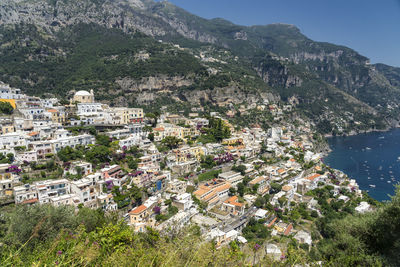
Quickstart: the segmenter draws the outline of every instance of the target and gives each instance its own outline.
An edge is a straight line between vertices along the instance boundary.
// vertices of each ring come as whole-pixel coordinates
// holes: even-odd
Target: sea
[[[347,174],[351,178],[355,179],[359,185],[361,190],[367,191],[370,196],[379,201],[390,200],[390,196],[395,194],[395,185],[400,182],[400,129],[397,128],[386,132],[373,132],[351,136],[341,137],[332,137],[328,138],[328,142],[332,151],[328,156],[323,159],[324,163]]]

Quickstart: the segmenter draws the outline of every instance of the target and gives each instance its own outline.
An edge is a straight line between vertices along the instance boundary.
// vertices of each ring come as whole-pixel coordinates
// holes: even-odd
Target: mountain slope
[[[297,104],[298,109],[319,124],[325,125],[324,132],[348,132],[354,129],[382,128],[396,124],[400,113],[400,91],[398,71],[382,65],[368,65],[368,59],[349,48],[310,40],[293,25],[279,24],[249,27],[236,25],[223,19],[205,20],[167,2],[154,2],[150,0],[70,0],[5,0],[0,5],[0,55],[5,58],[0,64],[0,79],[37,94],[48,92],[64,95],[73,89],[95,88],[101,98],[113,103],[134,104],[158,103],[171,104],[180,103],[187,107],[209,103],[213,105],[264,103],[280,99]]]

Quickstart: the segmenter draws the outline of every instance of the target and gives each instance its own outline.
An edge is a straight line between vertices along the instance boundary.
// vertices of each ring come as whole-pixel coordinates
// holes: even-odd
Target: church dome
[[[91,96],[91,95],[88,91],[82,90],[81,90],[77,92],[76,91],[75,96]]]

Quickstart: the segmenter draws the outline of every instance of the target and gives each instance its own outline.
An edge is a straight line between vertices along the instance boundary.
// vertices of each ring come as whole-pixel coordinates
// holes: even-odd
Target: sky
[[[286,23],[295,25],[308,37],[313,40],[329,42],[350,47],[365,56],[371,59],[371,63],[383,63],[394,66],[400,67],[400,0],[168,0],[172,3],[192,13],[208,19],[215,18],[223,18],[241,25],[262,25],[274,23]]]

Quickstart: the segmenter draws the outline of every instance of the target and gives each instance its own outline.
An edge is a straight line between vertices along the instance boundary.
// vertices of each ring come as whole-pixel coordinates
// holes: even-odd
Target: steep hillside
[[[47,92],[64,95],[72,90],[94,88],[101,99],[114,103],[129,105],[143,105],[151,103],[153,107],[165,104],[180,104],[187,108],[196,105],[226,106],[239,104],[264,103],[281,100],[296,103],[298,110],[312,118],[323,132],[349,132],[354,129],[363,130],[396,125],[400,114],[400,91],[398,70],[382,65],[368,65],[368,59],[349,48],[310,40],[293,25],[279,24],[247,27],[237,25],[222,19],[205,20],[165,1],[157,2],[150,0],[70,0],[6,0],[0,3],[0,54],[4,60],[0,61],[0,79],[35,94]]]
[[[64,95],[73,90],[95,88],[99,99],[107,100],[112,103],[137,104],[150,103],[166,94],[174,99],[186,101],[190,97],[195,103],[199,103],[201,97],[215,103],[224,102],[229,97],[219,92],[222,88],[226,91],[235,90],[247,93],[249,98],[262,100],[260,93],[264,92],[268,93],[268,86],[257,76],[256,72],[250,69],[244,69],[238,64],[233,62],[229,64],[211,60],[207,62],[201,60],[190,51],[159,42],[140,33],[125,34],[119,29],[110,29],[94,24],[78,24],[65,27],[51,34],[32,24],[23,24],[0,26],[0,32],[3,36],[1,49],[2,61],[0,65],[2,80],[25,89],[30,93],[38,94],[49,92],[59,95]],[[240,94],[230,97],[233,102],[241,102],[248,97]],[[275,98],[270,92],[266,98]],[[224,53],[225,59],[229,61],[229,56]],[[243,75],[248,75],[247,79],[243,79]]]

